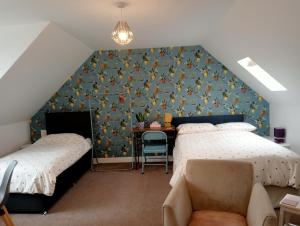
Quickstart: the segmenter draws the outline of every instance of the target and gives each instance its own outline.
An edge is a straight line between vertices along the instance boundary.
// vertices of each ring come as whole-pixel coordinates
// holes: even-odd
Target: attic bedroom
[[[0,225],[114,226],[278,226],[300,226],[300,143],[298,133],[300,107],[299,103],[300,37],[299,17],[300,2],[296,0],[278,1],[193,0],[181,1],[156,1],[70,0],[37,2],[32,0],[16,1],[0,0],[0,181]]]

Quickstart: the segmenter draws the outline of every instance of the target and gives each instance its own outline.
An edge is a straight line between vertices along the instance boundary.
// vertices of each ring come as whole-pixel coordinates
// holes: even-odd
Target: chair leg
[[[146,156],[145,158],[144,153],[142,153],[142,172],[140,173],[144,174],[144,168],[145,160]]]
[[[6,226],[14,226],[13,222],[5,206],[2,207],[2,208],[4,212],[4,215],[3,213],[2,218]]]

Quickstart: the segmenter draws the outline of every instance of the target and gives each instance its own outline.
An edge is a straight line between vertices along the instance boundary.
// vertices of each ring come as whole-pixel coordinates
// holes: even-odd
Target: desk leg
[[[137,136],[136,140],[137,146],[137,171],[139,168],[139,157],[140,157],[139,155],[140,151],[139,153],[140,149],[139,151],[140,144],[139,143],[139,139]]]
[[[283,226],[284,216],[284,212],[282,208],[280,208],[279,221],[279,222],[278,226]]]
[[[138,169],[137,160],[137,138],[135,132],[133,136],[134,148],[134,153],[135,165],[136,171]]]
[[[134,145],[135,161],[135,167],[137,171],[139,168],[139,141],[138,134],[135,133],[134,135],[134,139],[133,143],[134,141]]]

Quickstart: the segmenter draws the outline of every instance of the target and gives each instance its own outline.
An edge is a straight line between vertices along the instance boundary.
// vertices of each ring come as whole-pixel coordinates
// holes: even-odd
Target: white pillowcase
[[[219,130],[212,124],[210,123],[187,123],[185,124],[181,124],[177,127],[178,133],[179,134],[184,134],[199,133],[215,131]]]
[[[83,142],[88,144],[87,140],[82,136],[74,133],[62,133],[58,134],[51,134],[41,138],[33,144],[36,144],[34,145],[59,144],[68,144],[81,143]]]
[[[242,131],[246,131],[251,132],[256,130],[257,128],[254,126],[248,123],[244,122],[231,122],[227,123],[217,124],[216,127],[220,130],[229,130]]]

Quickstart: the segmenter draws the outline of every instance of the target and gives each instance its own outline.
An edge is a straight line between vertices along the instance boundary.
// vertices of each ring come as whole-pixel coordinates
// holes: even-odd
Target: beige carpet
[[[165,174],[163,167],[152,166],[147,168],[145,174],[141,176],[140,171],[93,172],[89,172],[82,177],[75,186],[68,191],[50,210],[48,214],[44,216],[40,214],[12,214],[13,220],[16,226],[70,226],[143,226],[158,226],[162,225],[162,204],[170,189],[169,182],[171,174]],[[3,225],[1,221],[0,225]]]
[[[141,175],[139,171],[124,171],[88,172],[79,180],[77,184],[73,187],[52,207],[47,215],[35,214],[12,214],[13,220],[16,226],[162,226],[162,204],[170,189],[171,189],[168,183],[172,174],[165,175],[163,167],[156,166],[146,167],[145,175]],[[299,224],[300,218],[293,218],[294,223]],[[0,221],[0,225],[2,226],[4,222]]]

